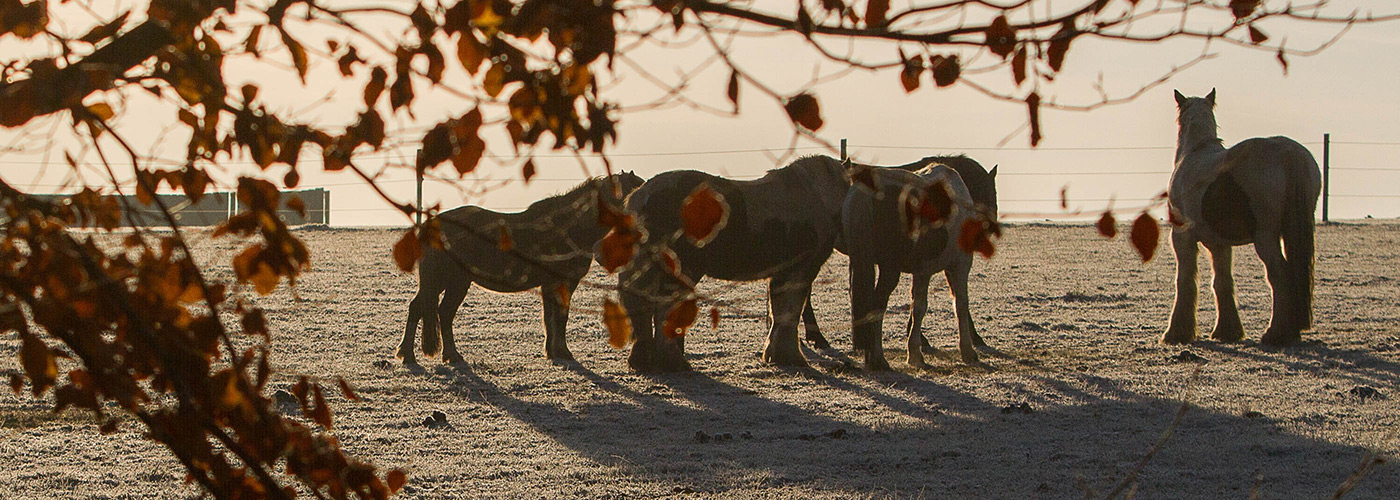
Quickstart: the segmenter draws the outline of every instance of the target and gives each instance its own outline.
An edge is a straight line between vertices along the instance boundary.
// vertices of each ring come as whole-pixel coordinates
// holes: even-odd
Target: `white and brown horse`
[[[1260,342],[1269,345],[1286,345],[1299,340],[1302,331],[1311,329],[1314,267],[1314,214],[1321,184],[1319,169],[1309,150],[1289,137],[1250,138],[1226,149],[1217,134],[1215,90],[1204,97],[1187,97],[1176,91],[1179,130],[1174,169],[1169,194],[1173,223],[1172,242],[1177,262],[1175,305],[1162,343],[1189,343],[1197,338],[1197,268],[1198,242],[1208,249],[1211,256],[1218,315],[1212,338],[1225,342],[1238,342],[1245,337],[1236,304],[1231,269],[1232,247],[1252,243],[1264,265],[1273,296],[1272,319]]]

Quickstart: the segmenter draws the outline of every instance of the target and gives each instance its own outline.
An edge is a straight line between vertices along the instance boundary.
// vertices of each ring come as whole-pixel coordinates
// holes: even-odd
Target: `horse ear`
[[[1179,107],[1184,105],[1186,101],[1186,97],[1177,90],[1174,90],[1174,96],[1177,103]]]
[[[1206,97],[1209,103],[1214,106],[1216,102],[1216,89],[1212,87],[1212,90]]]
[[[999,165],[994,165],[994,167],[989,171],[989,175],[994,178],[996,177],[997,171]]]

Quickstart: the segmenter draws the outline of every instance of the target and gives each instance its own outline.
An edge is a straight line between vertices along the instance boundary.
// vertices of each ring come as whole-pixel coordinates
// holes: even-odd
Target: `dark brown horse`
[[[997,166],[988,171],[976,161],[964,155],[929,156],[911,163],[891,167],[861,166],[874,169],[887,168],[915,172],[933,165],[941,164],[951,168],[957,173],[972,201],[978,209],[983,211],[995,219],[998,212],[996,181]],[[815,348],[822,349],[830,348],[830,344],[820,331],[810,300],[804,309],[804,319],[805,337]],[[915,319],[911,313],[910,331],[928,348],[929,344],[919,328],[914,323]],[[972,325],[969,314],[968,326],[975,346],[986,346]],[[846,239],[841,237],[834,248],[844,254],[848,254]],[[916,286],[914,291],[916,298],[920,294],[927,295],[927,289]]]
[[[566,193],[537,201],[520,213],[501,213],[474,206],[464,206],[438,215],[445,247],[441,250],[426,245],[419,266],[419,290],[411,301],[404,335],[396,354],[407,364],[414,364],[414,336],[421,318],[423,329],[423,353],[435,357],[441,344],[445,363],[462,362],[453,338],[452,321],[472,282],[495,292],[518,292],[538,288],[543,300],[546,358],[573,360],[564,340],[568,315],[566,297],[572,294],[592,263],[594,246],[608,231],[598,223],[598,203],[620,206],[622,198],[644,183],[641,178],[629,172],[607,177],[590,179]],[[509,235],[513,248],[504,252],[500,245],[502,231]]]
[[[839,231],[841,207],[851,183],[846,167],[839,161],[825,156],[809,156],[769,172],[761,179],[742,181],[727,179],[696,171],[673,171],[657,175],[627,199],[627,209],[637,216],[643,235],[636,258],[622,270],[619,280],[624,306],[630,318],[636,340],[629,358],[629,366],[640,372],[689,370],[684,354],[683,337],[673,337],[662,331],[667,314],[688,297],[692,285],[707,276],[729,281],[769,280],[770,330],[762,357],[765,361],[783,365],[807,365],[800,348],[796,328],[813,281],[830,254]],[[723,198],[728,206],[727,221],[710,240],[701,246],[682,233],[681,209],[685,199],[704,185]],[[673,252],[679,267],[678,277],[662,266],[666,252]]]

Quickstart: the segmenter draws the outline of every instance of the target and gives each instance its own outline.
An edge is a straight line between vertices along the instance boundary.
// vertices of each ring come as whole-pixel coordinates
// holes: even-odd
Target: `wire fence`
[[[1400,166],[1385,166],[1372,163],[1356,165],[1335,163],[1329,156],[1341,151],[1338,147],[1367,148],[1400,148],[1400,142],[1374,141],[1331,141],[1325,137],[1323,141],[1304,141],[1306,146],[1324,146],[1319,164],[1331,173],[1340,174],[1341,179],[1327,181],[1323,199],[1356,200],[1400,200],[1400,176],[1383,178],[1379,181],[1361,182],[1347,174],[1353,172],[1371,175],[1390,173],[1400,174]],[[1104,196],[1074,197],[1068,200],[1075,203],[1146,203],[1167,186],[1172,170],[1166,167],[1158,169],[1113,170],[1109,169],[1048,170],[1034,171],[1011,169],[999,170],[998,177],[1004,179],[1020,179],[1058,189],[1052,179],[1061,178],[1080,181],[1087,177],[1097,180],[1135,178],[1158,188],[1148,196]],[[1175,146],[1029,147],[963,147],[915,145],[852,144],[850,148],[857,151],[920,151],[992,152],[1015,154],[1118,152],[1170,152]],[[811,147],[615,153],[607,155],[611,159],[670,157],[701,157],[722,155],[763,154],[774,158],[796,153],[827,152],[827,147]],[[387,206],[371,207],[353,197],[339,197],[340,206],[331,208],[331,212],[364,213],[402,213],[396,208]],[[1013,197],[998,198],[1001,205],[1061,203],[1067,201],[1060,197]],[[374,154],[355,158],[358,162],[411,163],[412,154]],[[1066,211],[1026,212],[1013,210],[1008,213],[1010,219],[1050,218],[1075,215]],[[366,186],[362,179],[343,182],[304,183],[297,188],[340,188]],[[529,183],[577,183],[583,181],[581,176],[534,176]],[[383,187],[417,183],[416,179],[387,178],[375,181]],[[19,184],[33,189],[61,190],[72,186],[51,184]],[[152,164],[183,165],[184,161],[162,158],[146,158]],[[33,160],[0,160],[0,164],[17,165],[36,165],[44,162]],[[576,158],[574,154],[560,153],[534,154],[535,158]],[[254,165],[248,160],[221,161],[226,166]],[[497,210],[509,211],[525,209],[527,204],[518,206],[492,206]],[[754,179],[763,173],[727,176],[738,179]],[[1390,192],[1363,192],[1359,188],[1388,188]],[[449,179],[430,179],[427,184],[454,182]],[[1394,155],[1375,155],[1370,162],[1385,161],[1373,158],[1394,158]],[[504,163],[515,158],[487,155]],[[1119,180],[1099,183],[1110,186],[1119,185]],[[497,181],[501,179],[476,179],[467,182]],[[128,179],[119,184],[130,186],[134,182]],[[1161,176],[1160,183],[1149,176]]]

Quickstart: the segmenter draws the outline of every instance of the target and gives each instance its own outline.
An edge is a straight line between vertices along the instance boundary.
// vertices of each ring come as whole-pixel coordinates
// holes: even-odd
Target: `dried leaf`
[[[711,323],[711,328],[717,330],[720,323],[721,316],[720,312],[717,308],[712,306],[709,312]]]
[[[1115,237],[1117,233],[1116,220],[1111,211],[1106,210],[1097,222],[1096,226],[1099,234],[1106,238],[1111,238]]]
[[[689,237],[696,247],[703,247],[712,240],[726,224],[728,219],[728,205],[721,194],[715,191],[706,183],[702,183],[693,190],[684,201],[681,210],[681,217],[685,234]]]
[[[321,387],[318,383],[312,386],[312,391],[314,402],[314,406],[309,417],[315,422],[328,430],[333,428],[332,416]]]
[[[1269,37],[1263,32],[1257,28],[1251,23],[1248,27],[1248,31],[1250,36],[1251,42],[1256,45],[1267,41]]]
[[[920,54],[913,58],[906,58],[901,50],[901,58],[903,62],[903,67],[900,76],[901,83],[906,92],[909,93],[919,88],[920,84],[920,78],[924,70],[924,62],[923,55]]]
[[[398,241],[394,246],[392,252],[395,262],[401,271],[406,273],[412,272],[416,264],[422,258],[422,251],[415,229],[409,229]]]
[[[985,32],[985,44],[992,52],[1004,58],[1012,53],[1015,49],[1017,41],[1015,32],[1004,15],[1000,15],[991,22]]]
[[[1236,19],[1242,19],[1251,15],[1258,7],[1261,3],[1261,0],[1231,0],[1229,6],[1233,14]]]
[[[788,99],[784,104],[784,108],[792,122],[808,130],[813,131],[819,130],[823,125],[818,100],[813,95],[804,92]]]
[[[387,474],[386,479],[390,493],[396,493],[400,491],[406,483],[406,475],[402,470],[394,469]]]
[[[1159,240],[1160,225],[1156,219],[1144,211],[1134,222],[1130,234],[1130,240],[1133,246],[1139,253],[1144,263],[1149,262],[1155,253]]]
[[[337,382],[343,397],[344,397],[348,400],[357,401],[361,399],[352,389],[343,377],[337,377]]]
[[[280,281],[280,275],[270,266],[263,262],[258,262],[256,270],[248,279],[254,286],[256,292],[260,295],[267,295],[273,292]]]
[[[985,258],[991,259],[995,253],[995,247],[990,239],[992,232],[988,230],[988,226],[984,221],[977,219],[968,219],[963,222],[959,235],[958,242],[960,249],[969,253],[979,253]]]
[[[1079,33],[1071,20],[1066,22],[1058,32],[1051,38],[1047,52],[1048,62],[1051,69],[1057,72],[1062,68],[1064,59],[1071,42]]]
[[[728,82],[727,91],[727,97],[734,107],[734,112],[738,114],[739,108],[738,101],[740,86],[740,81],[738,71],[732,71]]]
[[[1012,60],[1011,65],[1013,73],[1013,79],[1018,86],[1026,80],[1027,70],[1027,49],[1023,44],[1016,52]]]
[[[385,88],[387,79],[387,72],[383,67],[377,66],[372,69],[370,80],[366,85],[364,89],[364,102],[367,108],[373,108]]]
[[[1062,210],[1068,210],[1067,186],[1061,188],[1060,195],[1060,205]]]
[[[532,159],[526,161],[522,168],[522,177],[524,182],[528,184],[532,178],[536,175],[536,168]]]
[[[1041,99],[1038,93],[1033,92],[1025,98],[1028,109],[1030,128],[1030,140],[1033,147],[1038,145],[1042,137],[1039,116],[1039,108]]]
[[[613,227],[599,243],[599,250],[603,267],[608,273],[612,273],[632,260],[639,237],[637,233],[629,228]]]
[[[50,348],[40,339],[31,333],[21,332],[20,337],[21,342],[20,351],[20,357],[21,365],[32,383],[31,392],[36,398],[42,395],[54,382],[58,375],[56,360]]]
[[[604,300],[603,315],[603,323],[609,334],[609,344],[616,349],[623,349],[632,341],[632,326],[629,317],[621,305],[608,298]]]
[[[663,333],[670,338],[676,338],[685,336],[686,331],[694,322],[698,314],[697,300],[694,298],[690,298],[677,303],[667,314],[663,327]]]
[[[468,74],[475,76],[480,70],[481,64],[486,60],[488,53],[487,47],[480,43],[471,31],[468,30],[461,33],[457,44],[457,56],[459,61]]]
[[[868,27],[876,27],[883,26],[886,22],[886,16],[890,6],[890,0],[868,0],[865,16],[866,23]]]
[[[306,84],[306,77],[309,66],[308,58],[306,49],[285,30],[279,30],[283,42],[288,49],[290,53],[294,67],[303,84]]]
[[[1289,65],[1285,55],[1284,49],[1280,47],[1276,54],[1276,59],[1278,60],[1282,67],[1284,74],[1287,75]]]
[[[931,57],[930,64],[936,85],[940,87],[946,87],[955,83],[960,76],[961,68],[958,55],[954,54],[949,56],[935,55]]]
[[[497,248],[502,252],[510,252],[514,247],[509,228],[504,225],[499,226]]]

